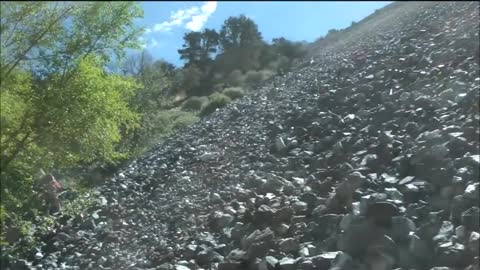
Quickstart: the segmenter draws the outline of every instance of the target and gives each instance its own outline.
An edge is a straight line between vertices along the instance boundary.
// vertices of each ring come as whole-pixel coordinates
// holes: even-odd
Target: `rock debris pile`
[[[479,270],[479,119],[479,4],[475,2],[418,3],[395,3],[401,6],[416,5],[415,11],[392,18],[380,31],[366,35],[347,46],[318,54],[285,76],[276,77],[254,93],[237,101],[172,137],[123,169],[104,186],[98,189],[101,201],[88,217],[64,218],[60,227],[31,258],[12,260],[11,269],[122,269],[319,270],[462,269]]]

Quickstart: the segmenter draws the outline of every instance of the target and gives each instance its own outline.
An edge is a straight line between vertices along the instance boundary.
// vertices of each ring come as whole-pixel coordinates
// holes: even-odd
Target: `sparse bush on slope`
[[[223,94],[219,93],[215,93],[209,96],[209,103],[201,110],[200,115],[201,116],[205,116],[210,114],[214,112],[216,109],[224,107],[229,103],[231,102],[231,98]]]
[[[157,113],[149,115],[149,120],[144,122],[145,126],[141,129],[145,132],[139,136],[142,138],[140,143],[135,151],[134,155],[141,154],[160,141],[165,137],[170,135],[176,131],[177,129],[185,127],[197,121],[198,117],[192,112],[187,112],[176,109],[174,110],[170,110],[158,111]]]
[[[245,85],[251,88],[255,88],[257,87],[263,82],[275,74],[272,71],[268,70],[262,70],[258,71],[250,70],[252,71],[248,71],[245,75]]]
[[[227,76],[226,81],[229,85],[236,86],[240,86],[244,83],[245,79],[245,77],[240,70],[234,70]]]
[[[232,100],[234,100],[242,97],[245,95],[245,91],[242,88],[238,87],[232,87],[224,89],[222,93],[228,97]]]
[[[200,97],[194,96],[189,98],[183,103],[182,108],[183,111],[200,111],[204,105],[208,102],[208,98],[206,97]]]

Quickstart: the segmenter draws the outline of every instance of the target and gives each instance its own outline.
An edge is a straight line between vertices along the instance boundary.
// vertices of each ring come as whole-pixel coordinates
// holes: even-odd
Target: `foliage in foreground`
[[[41,201],[32,189],[35,174],[41,168],[48,172],[74,166],[84,166],[96,163],[112,163],[128,157],[128,153],[117,149],[123,134],[127,134],[138,127],[140,116],[128,103],[140,85],[130,78],[106,73],[103,68],[113,56],[118,59],[122,58],[126,48],[139,48],[138,38],[142,31],[132,23],[135,19],[143,16],[141,8],[134,2],[113,3],[109,2],[2,2],[0,10],[0,103],[1,109],[0,113],[1,127],[0,144],[1,170],[0,174],[1,190],[1,213],[2,233],[7,229],[19,229],[28,243],[32,223],[38,228],[51,226],[50,218],[41,212]],[[84,206],[77,200],[73,205]],[[20,241],[19,247],[29,245]]]
[[[27,215],[31,218],[26,218],[18,213],[5,211],[2,205],[0,213],[1,221],[0,246],[3,256],[7,254],[22,256],[31,256],[34,249],[42,248],[41,239],[43,236],[53,232],[54,228],[59,224],[58,217],[43,214],[40,209],[33,208],[28,210]],[[74,197],[68,200],[64,200],[63,211],[63,216],[68,216],[72,218],[80,218],[85,215],[93,208],[99,205],[100,199],[96,193],[84,188],[78,187],[73,187],[70,192]]]
[[[132,95],[137,87],[133,81],[114,75],[106,75],[100,67],[99,59],[89,56],[80,62],[76,69],[72,70],[73,75],[71,80],[63,87],[59,84],[60,76],[54,73],[47,82],[47,90],[36,89],[29,83],[24,83],[21,88],[16,84],[6,85],[2,94],[2,132],[1,136],[2,152],[2,203],[9,204],[10,192],[18,191],[18,187],[24,185],[23,191],[28,193],[34,173],[40,168],[51,169],[55,167],[60,168],[82,163],[86,164],[99,160],[110,162],[125,157],[126,153],[116,151],[116,144],[121,140],[121,129],[128,130],[136,127],[139,116],[128,107],[128,100]],[[8,210],[14,205],[6,205]]]

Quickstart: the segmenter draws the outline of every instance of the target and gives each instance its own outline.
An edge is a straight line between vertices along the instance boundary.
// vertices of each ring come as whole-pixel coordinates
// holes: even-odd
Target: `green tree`
[[[185,66],[186,67],[193,64],[198,64],[199,60],[200,62],[201,40],[202,36],[201,32],[188,32],[190,33],[185,33],[183,38],[185,42],[183,45],[183,49],[177,50],[180,55],[180,59],[186,61]]]
[[[50,169],[66,167],[81,164],[90,164],[98,161],[111,162],[124,157],[126,153],[117,152],[116,146],[121,138],[121,129],[130,130],[136,127],[138,116],[128,107],[128,100],[133,94],[136,86],[133,81],[122,78],[118,75],[106,75],[102,69],[102,60],[98,57],[91,55],[79,62],[75,69],[69,71],[72,78],[66,85],[61,85],[62,74],[53,74],[48,80],[46,88],[35,86],[25,73],[16,72],[11,74],[17,77],[7,85],[7,89],[1,93],[2,109],[1,114],[2,118],[1,149],[2,162],[1,167],[2,194],[8,192],[8,188],[17,186],[28,185],[24,181],[31,178],[32,173],[41,167]],[[4,198],[10,198],[6,194]]]
[[[238,69],[244,72],[254,69],[258,69],[261,65],[259,60],[264,42],[263,42],[261,34],[258,30],[258,27],[253,20],[243,15],[236,17],[231,17],[226,20],[222,26],[220,31],[219,40],[222,52],[216,59],[216,71],[221,71],[225,74],[228,74],[234,70]]]
[[[262,48],[260,58],[260,66],[265,69],[270,69],[280,71],[280,72],[289,70],[292,66],[293,60],[304,57],[307,52],[306,47],[300,42],[293,42],[286,39],[282,37],[278,38],[274,38],[271,45],[265,44]]]
[[[282,37],[280,38],[276,38],[272,40],[272,46],[276,52],[280,55],[286,56],[290,59],[300,58],[305,56],[306,54],[306,50],[302,44],[303,43],[297,42],[292,42]]]
[[[231,49],[238,48],[242,48],[258,46],[262,44],[262,38],[261,34],[258,30],[258,27],[253,20],[243,15],[236,17],[229,17],[224,23],[221,28],[219,37],[221,46],[223,51],[227,51]]]
[[[73,15],[78,8],[71,4],[64,3],[32,2],[2,2],[0,11],[1,13],[1,31],[0,72],[3,87],[6,78],[7,78],[14,72],[15,68],[22,66],[27,61],[37,60],[41,56],[40,47],[48,48],[52,48],[63,31],[63,25],[68,18]]]
[[[38,98],[38,104],[34,105],[39,109],[37,115],[42,115],[36,121],[42,128],[36,132],[39,136],[36,141],[40,145],[55,153],[57,158],[53,158],[56,164],[61,165],[66,162],[70,165],[81,162],[88,163],[97,160],[112,161],[125,155],[116,151],[116,145],[121,139],[120,132],[121,128],[131,129],[135,127],[138,117],[129,107],[128,102],[138,87],[134,81],[117,75],[106,75],[102,68],[103,63],[100,57],[91,55],[81,61],[76,69],[69,74],[72,78],[65,87],[61,87],[62,81],[61,74],[55,74],[49,81],[51,86],[46,93]]]
[[[198,94],[196,93],[200,91],[200,89],[203,77],[203,74],[201,70],[195,65],[190,65],[182,70],[182,86],[187,94],[189,96],[193,96]]]
[[[206,62],[211,60],[212,55],[216,54],[218,49],[219,41],[219,35],[215,30],[211,29],[205,29],[202,34],[202,45],[201,58],[202,62]]]
[[[16,67],[30,69],[37,77],[44,78],[53,73],[62,73],[62,84],[67,83],[69,70],[75,67],[81,59],[85,59],[89,54],[94,54],[106,60],[114,55],[119,58],[123,56],[125,48],[138,48],[137,38],[143,30],[133,26],[133,19],[143,16],[141,8],[133,2],[123,2],[119,3],[105,2],[2,2],[1,29],[2,34],[0,71],[3,78],[7,78]]]
[[[259,60],[260,67],[263,68],[268,67],[270,63],[274,62],[278,57],[279,55],[277,51],[273,48],[273,46],[266,43],[265,42],[261,48]]]
[[[206,29],[202,32],[193,32],[185,33],[183,38],[185,42],[182,49],[178,50],[181,59],[186,61],[185,67],[194,64],[198,66],[203,69],[212,61],[212,54],[216,54],[219,41],[219,36],[217,32],[211,29]]]
[[[254,46],[256,47],[233,48],[220,54],[216,59],[215,67],[215,71],[225,74],[228,74],[235,70],[241,70],[242,72],[246,72],[249,70],[257,70],[260,66],[260,59],[262,48],[261,46]]]
[[[137,87],[133,80],[125,79],[118,75],[107,75],[102,68],[112,56],[121,58],[125,48],[138,48],[137,39],[142,30],[133,25],[133,20],[142,16],[142,11],[137,4],[130,2],[114,3],[108,2],[1,2],[0,46],[0,72],[1,78],[0,91],[2,106],[1,115],[1,164],[2,204],[10,204],[8,208],[22,206],[18,200],[3,200],[5,194],[10,194],[10,198],[23,198],[31,193],[27,189],[19,187],[28,187],[33,173],[40,167],[57,168],[100,161],[109,162],[126,156],[117,150],[117,146],[121,136],[121,130],[127,131],[137,127],[138,116],[129,107],[128,102]]]

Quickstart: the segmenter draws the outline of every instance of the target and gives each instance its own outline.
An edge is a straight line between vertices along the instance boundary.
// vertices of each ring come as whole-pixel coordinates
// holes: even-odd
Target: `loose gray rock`
[[[457,1],[439,4],[431,2],[395,2],[379,10],[360,23],[307,45],[309,61],[299,59],[299,64],[293,63],[289,72],[272,77],[247,95],[167,138],[144,154],[127,163],[95,190],[98,202],[82,216],[70,217],[60,214],[55,219],[55,230],[32,236],[40,240],[39,249],[43,256],[35,256],[37,249],[21,255],[23,237],[19,228],[7,228],[9,245],[2,249],[2,263],[13,269],[94,269],[102,267],[112,269],[327,269],[361,270],[422,269],[438,268],[478,270],[479,196],[479,126],[478,3]]]

